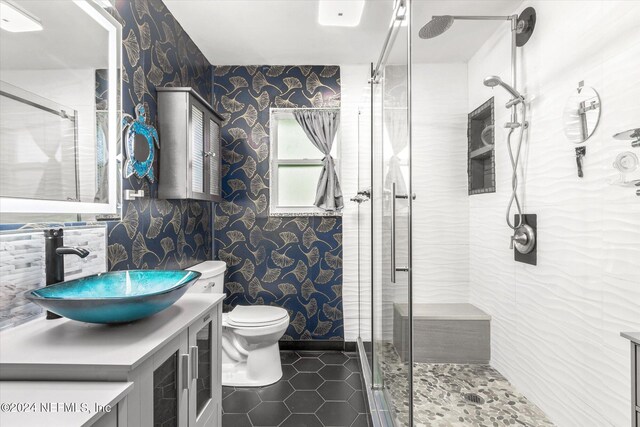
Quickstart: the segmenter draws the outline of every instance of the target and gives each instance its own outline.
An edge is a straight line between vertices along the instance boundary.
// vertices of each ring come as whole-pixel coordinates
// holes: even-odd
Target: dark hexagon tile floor
[[[330,427],[370,427],[371,423],[361,385],[361,375],[356,353],[330,352],[282,351],[283,377],[279,382],[269,386],[257,388],[223,387],[223,412],[222,421],[223,427]]]

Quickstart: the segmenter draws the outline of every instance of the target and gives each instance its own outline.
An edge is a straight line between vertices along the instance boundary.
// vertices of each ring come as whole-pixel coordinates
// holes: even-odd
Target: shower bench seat
[[[446,303],[438,304],[418,303],[413,305],[413,324],[414,328],[413,351],[414,362],[435,363],[487,364],[490,360],[490,326],[491,316],[470,303]],[[409,331],[408,312],[408,304],[396,303],[394,307],[394,322],[393,335],[394,345],[403,361],[407,358],[406,344]]]

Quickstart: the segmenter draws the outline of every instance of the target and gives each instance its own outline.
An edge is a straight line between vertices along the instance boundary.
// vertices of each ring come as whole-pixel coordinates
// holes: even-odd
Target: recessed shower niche
[[[492,97],[468,115],[468,181],[469,195],[495,192],[495,163],[494,146],[495,142],[494,109],[494,99]]]

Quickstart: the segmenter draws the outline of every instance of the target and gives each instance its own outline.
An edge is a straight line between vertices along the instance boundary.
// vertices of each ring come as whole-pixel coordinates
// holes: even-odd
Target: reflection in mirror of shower
[[[0,141],[0,197],[21,198],[49,200],[80,201],[77,113],[74,109],[62,106],[52,101],[1,81],[0,98]]]
[[[567,99],[563,113],[563,126],[565,135],[570,142],[577,144],[583,143],[593,135],[598,125],[601,112],[601,104],[599,96],[595,89],[584,85],[582,80],[575,92]]]
[[[494,142],[494,124],[493,126],[492,124],[487,126],[482,130],[481,135],[481,139],[482,143],[486,146],[492,146]]]

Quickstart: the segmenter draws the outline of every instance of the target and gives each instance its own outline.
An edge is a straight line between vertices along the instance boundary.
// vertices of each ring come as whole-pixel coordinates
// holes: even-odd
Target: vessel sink
[[[89,323],[111,324],[126,323],[145,318],[166,309],[179,299],[201,274],[193,271],[167,270],[129,270],[98,274],[63,282],[34,290],[26,293],[25,297],[48,310],[66,318]]]

